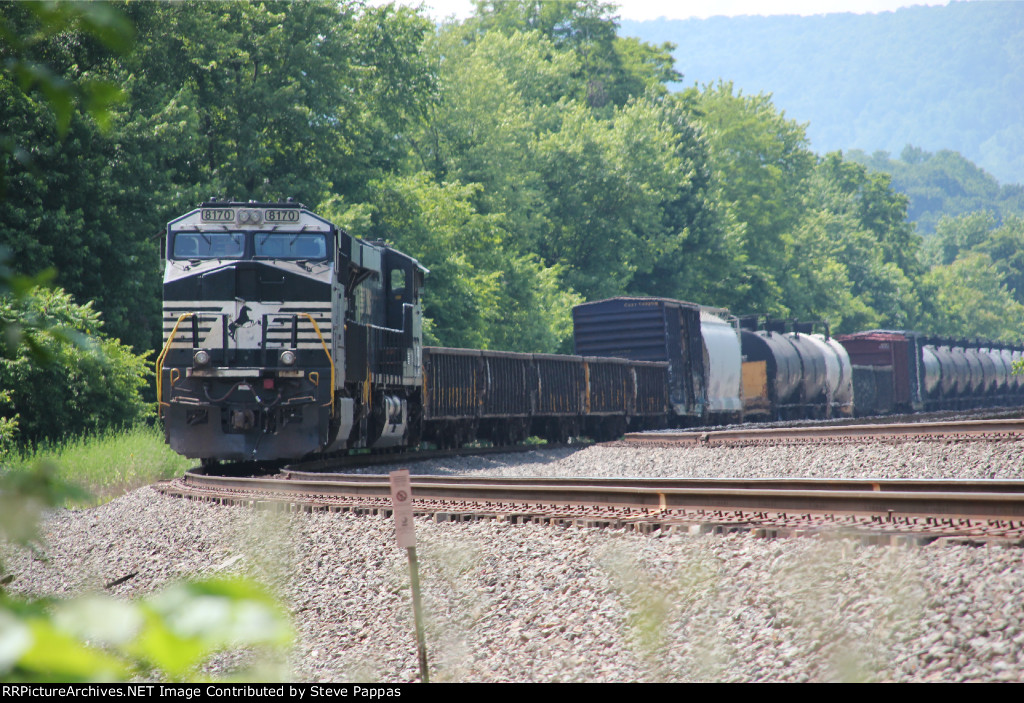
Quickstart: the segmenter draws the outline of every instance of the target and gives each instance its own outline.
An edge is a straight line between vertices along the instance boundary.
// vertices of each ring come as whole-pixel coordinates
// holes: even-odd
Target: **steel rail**
[[[869,490],[845,488],[794,488],[694,487],[593,485],[577,483],[568,487],[547,482],[497,481],[454,483],[429,482],[413,476],[412,491],[416,500],[459,501],[511,504],[518,503],[575,506],[600,506],[661,511],[680,510],[738,510],[803,514],[864,514],[894,516],[954,517],[1013,520],[1024,519],[1024,493],[992,490],[952,491]],[[331,497],[350,496],[385,498],[390,495],[390,486],[376,478],[357,477],[350,480],[324,481],[301,481],[273,478],[212,477],[190,473],[185,476],[185,484],[198,488],[257,491],[268,493]]]
[[[662,432],[626,433],[625,440],[632,443],[656,443],[661,442],[702,444],[720,442],[808,439],[908,436],[929,436],[1024,435],[1024,418],[885,424],[871,424],[730,429],[677,432]]]
[[[421,485],[457,485],[467,483],[502,486],[531,485],[570,488],[577,486],[598,486],[676,489],[685,488],[717,488],[724,487],[763,490],[845,490],[924,492],[977,492],[1024,493],[1024,479],[842,479],[820,478],[703,478],[625,477],[621,478],[597,477],[568,478],[558,477],[510,477],[431,475],[414,475],[412,480]],[[388,483],[388,474],[354,474],[307,472],[293,470],[286,467],[281,471],[280,478],[293,481],[351,481]]]

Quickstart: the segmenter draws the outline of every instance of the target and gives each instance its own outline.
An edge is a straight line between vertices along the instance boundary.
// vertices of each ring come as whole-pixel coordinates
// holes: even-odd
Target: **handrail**
[[[161,406],[170,404],[161,402],[162,396],[162,377],[163,363],[169,351],[181,322],[186,319],[195,315],[194,311],[180,314],[156,362],[156,381],[158,418],[161,418]]]
[[[332,418],[334,414],[335,388],[335,366],[329,350],[324,339],[320,329],[316,321],[310,313],[301,312],[297,314],[303,316],[310,321],[320,340],[329,362],[331,372],[330,387],[330,409]]]

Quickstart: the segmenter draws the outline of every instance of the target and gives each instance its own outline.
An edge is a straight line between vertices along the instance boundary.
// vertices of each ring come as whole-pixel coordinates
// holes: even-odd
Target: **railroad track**
[[[1024,481],[763,479],[581,479],[412,476],[413,511],[440,521],[491,519],[570,526],[588,526],[697,533],[745,531],[769,537],[804,534],[824,530],[854,531],[867,541],[911,541],[925,543],[944,538],[1024,543]],[[183,478],[157,486],[165,494],[201,500],[307,511],[319,510],[390,514],[390,492],[386,475],[324,475],[287,471],[275,477],[227,477],[188,472]]]
[[[577,439],[570,443],[554,443],[489,446],[465,446],[460,448],[407,450],[376,453],[339,454],[290,463],[284,461],[264,462],[233,462],[215,465],[211,470],[226,476],[245,476],[271,473],[279,470],[293,472],[304,470],[322,475],[326,472],[336,472],[347,469],[355,469],[396,464],[396,462],[411,463],[459,457],[473,457],[500,454],[515,454],[541,450],[564,449],[578,450],[592,445],[593,441]]]
[[[943,441],[986,440],[1024,440],[1024,419],[1006,419],[964,420],[887,424],[866,424],[727,429],[672,432],[662,431],[626,434],[624,440],[627,444],[649,446],[699,446],[816,443],[832,443],[936,440]]]
[[[1024,420],[1016,418],[990,418],[981,420],[948,420],[925,422],[850,424],[849,420],[829,421],[833,424],[802,424],[795,426],[749,427],[679,431],[658,431],[626,434],[621,442],[607,442],[612,446],[618,444],[667,447],[692,446],[845,443],[871,441],[968,440],[1024,439]],[[482,456],[556,449],[580,449],[592,445],[592,441],[577,439],[571,443],[524,444],[495,446],[471,446],[448,449],[433,449],[329,456],[290,464],[282,462],[238,462],[220,465],[216,469],[226,475],[239,476],[276,471],[282,467],[287,471],[330,472],[393,464],[397,461],[408,463],[469,456]]]

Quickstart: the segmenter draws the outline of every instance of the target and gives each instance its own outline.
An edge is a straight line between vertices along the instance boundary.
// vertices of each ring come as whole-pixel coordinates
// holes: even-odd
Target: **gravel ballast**
[[[998,546],[871,547],[853,539],[826,536],[764,541],[747,535],[646,535],[610,530],[479,523],[416,522],[432,681],[1024,681],[1024,549]],[[11,587],[28,594],[69,595],[91,591],[133,572],[138,574],[110,591],[126,598],[151,592],[177,579],[243,572],[273,586],[292,613],[297,639],[287,667],[298,681],[414,681],[418,676],[405,552],[395,546],[392,519],[343,513],[286,514],[173,499],[146,487],[91,511],[58,511],[45,522],[47,563],[19,550],[6,550],[4,564],[18,578]],[[1024,442],[973,442],[665,449],[597,446],[578,451],[556,450],[408,465],[414,473],[494,474],[503,475],[968,478],[1019,478]],[[222,656],[212,668],[218,674],[233,661]]]

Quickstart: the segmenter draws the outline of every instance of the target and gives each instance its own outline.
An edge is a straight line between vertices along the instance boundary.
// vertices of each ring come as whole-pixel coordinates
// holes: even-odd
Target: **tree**
[[[863,166],[844,160],[841,154],[833,153],[821,158],[809,183],[807,209],[830,213],[831,219],[843,225],[832,229],[830,257],[846,268],[849,290],[856,302],[855,307],[843,315],[844,323],[836,327],[841,331],[853,331],[863,325],[902,329],[914,327],[919,320],[920,304],[917,288],[923,267],[920,261],[920,240],[906,220],[906,198],[892,190],[884,174],[871,174]]]
[[[989,255],[1002,277],[1004,283],[1011,292],[1017,302],[1024,303],[1024,216],[1008,215],[1001,226],[991,231],[987,239],[976,246],[978,251]]]
[[[606,114],[607,111],[649,91],[666,92],[666,84],[683,78],[673,67],[672,51],[676,48],[670,42],[655,46],[633,38],[617,37],[618,20],[613,4],[592,0],[476,0],[476,15],[469,19],[459,34],[471,38],[494,33],[509,35],[516,33],[538,32],[553,43],[559,51],[570,53],[577,59],[577,69],[569,75],[573,84],[572,98]]]
[[[951,265],[961,253],[976,249],[986,241],[996,226],[995,216],[989,211],[979,211],[955,217],[943,216],[937,224],[934,235],[927,242],[927,254],[935,265]]]
[[[133,354],[129,348],[103,334],[100,316],[90,305],[77,305],[65,291],[37,289],[21,300],[0,299],[0,324],[8,328],[16,326],[24,330],[23,338],[15,348],[7,347],[0,361],[0,386],[10,391],[8,417],[18,417],[20,441],[37,442],[130,425],[149,414],[150,406],[142,400],[141,391],[150,372],[145,356]],[[41,350],[48,363],[40,363],[33,349]]]
[[[4,197],[0,203],[0,242],[10,250],[16,274],[28,275],[55,266],[59,282],[81,298],[95,298],[108,313],[112,330],[140,346],[148,346],[145,332],[154,325],[155,307],[133,304],[146,299],[145,245],[123,234],[139,223],[127,221],[115,211],[120,186],[111,181],[117,159],[110,135],[115,105],[124,93],[104,77],[104,67],[132,45],[135,30],[120,10],[105,3],[23,3],[5,5],[0,13],[0,30],[3,71],[0,75],[0,121],[4,126],[3,173]],[[140,275],[125,278],[123,271],[135,269]]]
[[[471,201],[479,186],[453,183],[437,184],[426,171],[406,177],[391,177],[372,184],[376,197],[372,203],[349,205],[336,198],[323,211],[356,236],[384,240],[417,259],[430,271],[423,297],[426,343],[460,347],[530,351],[568,350],[571,331],[570,310],[582,299],[558,286],[558,269],[545,266],[532,255],[518,253],[509,243],[510,235],[500,214],[485,215],[476,211]]]
[[[742,245],[747,295],[735,302],[740,309],[773,312],[779,310],[784,298],[776,275],[784,266],[785,246],[784,237],[795,229],[803,212],[803,205],[815,159],[809,148],[804,126],[786,118],[774,108],[768,95],[747,96],[735,91],[732,83],[721,82],[688,91],[688,98],[693,101],[708,140],[716,196],[729,210],[742,229]]]
[[[952,264],[935,266],[922,279],[922,296],[925,301],[925,329],[932,334],[971,337],[980,336],[995,340],[1017,340],[1024,325],[1024,305],[1016,301],[1003,282],[1002,277],[988,255],[978,252],[963,253]]]

